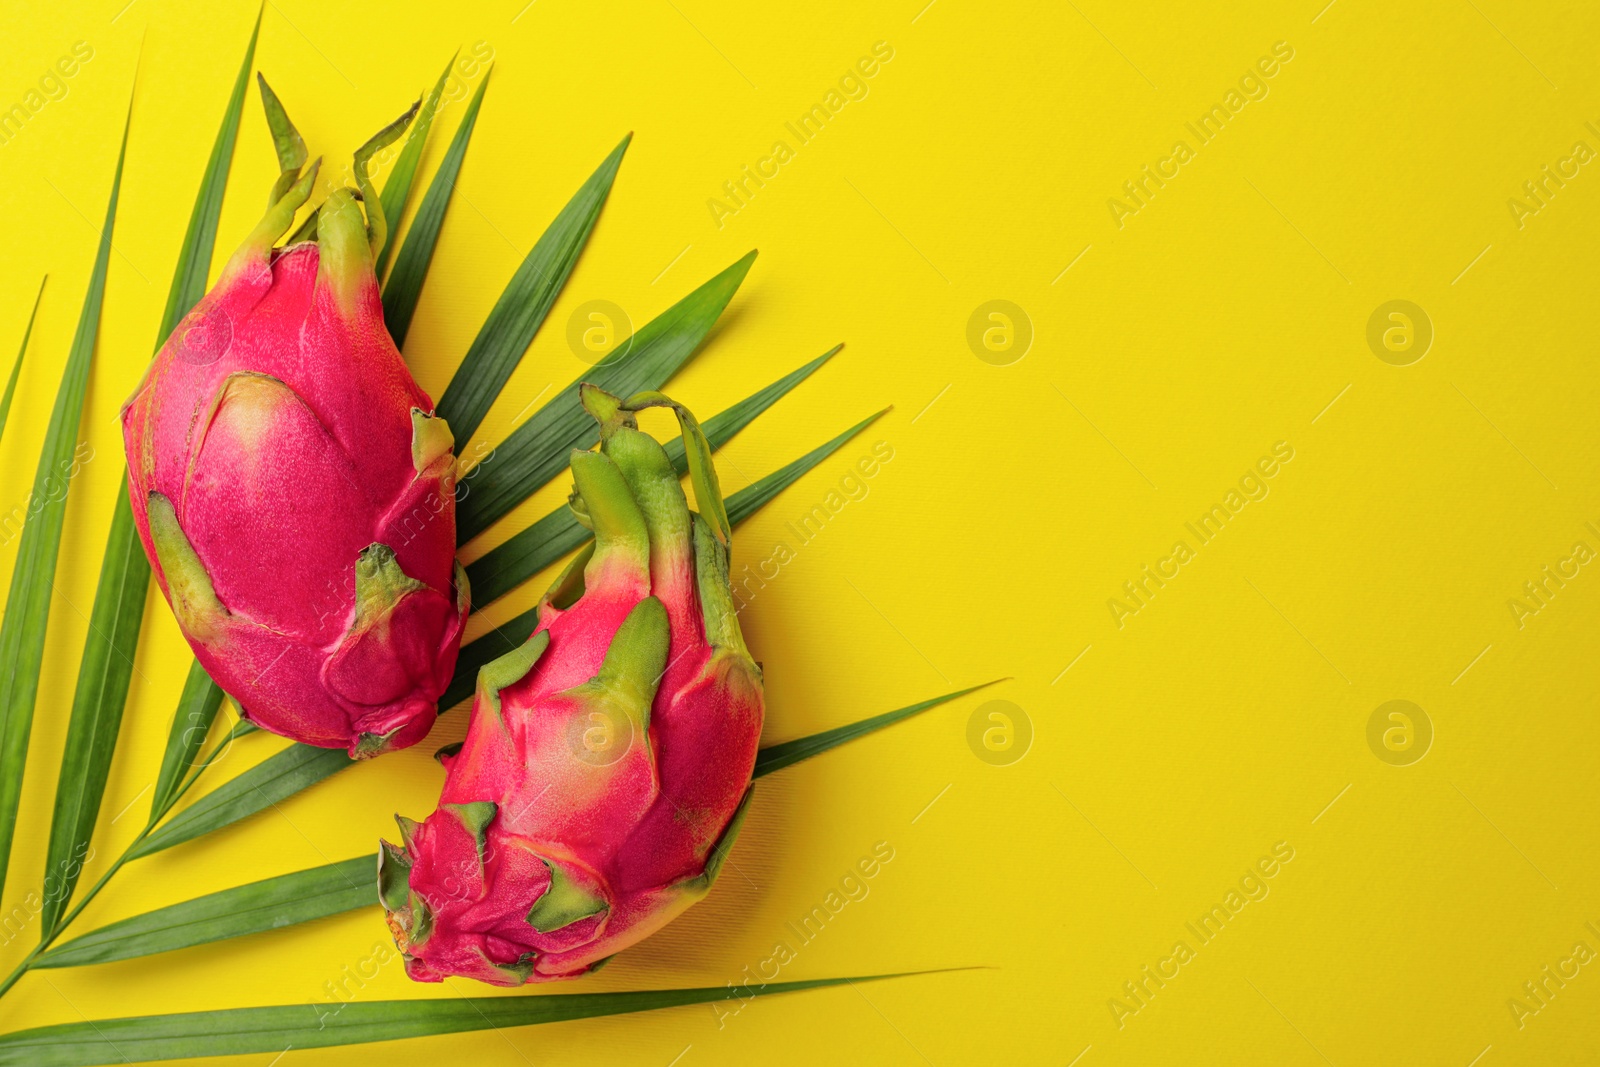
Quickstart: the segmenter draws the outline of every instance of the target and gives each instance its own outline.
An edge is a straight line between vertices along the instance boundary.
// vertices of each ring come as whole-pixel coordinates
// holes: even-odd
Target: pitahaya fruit
[[[728,578],[729,526],[705,438],[690,413],[653,392],[623,402],[585,384],[582,403],[601,424],[600,450],[572,453],[573,511],[596,534],[590,550],[576,558],[541,601],[538,628],[525,644],[481,669],[466,739],[440,751],[447,774],[438,810],[420,824],[398,816],[403,846],[382,842],[378,889],[410,977],[433,982],[455,974],[502,986],[579,976],[663,926],[708,891],[731,845],[748,802],[763,717],[762,674],[742,640]],[[692,514],[667,453],[638,427],[634,411],[653,406],[672,406],[679,416],[700,514]]]
[[[228,262],[215,286],[177,326],[122,412],[133,515],[156,577],[200,663],[249,720],[266,729],[318,747],[344,747],[356,758],[414,744],[427,734],[452,673],[468,608],[467,577],[455,558],[453,437],[428,396],[413,381],[384,325],[373,259],[387,232],[380,202],[366,171],[369,158],[404,132],[416,107],[355,153],[356,190],[337,188],[284,247],[276,247],[311,194],[321,160],[305,168],[306,148],[263,79],[262,94],[282,167],[265,216]]]

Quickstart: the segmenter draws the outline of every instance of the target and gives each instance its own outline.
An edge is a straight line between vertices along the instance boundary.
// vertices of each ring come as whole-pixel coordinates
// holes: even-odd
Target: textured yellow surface
[[[731,866],[706,903],[590,981],[545,992],[740,983],[789,942],[782,979],[980,967],[712,1008],[283,1056],[281,1064],[385,1063],[1014,1063],[1549,1064],[1584,1061],[1600,1034],[1600,877],[1594,773],[1600,480],[1596,473],[1594,244],[1600,238],[1599,17],[1580,5],[1350,0],[1206,5],[826,3],[779,8],[703,1],[369,5],[273,0],[257,55],[313,149],[338,159],[411,100],[458,45],[494,59],[493,81],[406,352],[436,396],[504,283],[556,210],[626,131],[637,133],[590,249],[483,430],[498,439],[542,391],[582,372],[566,330],[581,303],[609,299],[638,325],[754,246],[763,253],[713,338],[670,391],[707,415],[842,340],[845,353],[723,451],[723,484],[734,490],[882,405],[896,409],[745,526],[736,548],[747,563],[795,550],[742,616],[768,680],[768,739],[780,741],[1001,675],[1015,680],[763,781]],[[144,51],[102,336],[83,427],[94,456],[74,482],[6,912],[38,886],[57,759],[121,459],[115,414],[148,360],[182,230],[255,9],[250,3],[8,4],[0,106],[21,100],[81,40],[93,55],[0,149],[0,350],[9,362],[41,272],[52,275],[0,455],[6,509],[24,498],[89,271],[141,38]],[[3,1027],[250,1004],[318,1003],[388,942],[379,913],[372,911],[127,964],[29,974],[0,1005]],[[369,851],[395,811],[422,816],[442,780],[427,744],[348,773],[222,834],[133,864],[84,915],[82,929],[204,892]],[[90,877],[133,835],[189,655],[154,593]],[[253,223],[276,168],[253,94],[222,219],[218,261]],[[789,929],[877,847],[894,857],[808,944]],[[343,988],[360,1000],[485,992],[413,985],[394,964]],[[564,499],[561,478],[466,552],[468,559]],[[262,735],[238,744],[221,773],[240,771],[281,744]],[[846,480],[879,441],[893,453],[870,481]],[[471,633],[532,603],[527,590],[490,608]],[[830,517],[807,544],[789,530],[816,505]],[[816,104],[831,111],[805,141],[789,127]],[[0,949],[7,969],[38,934],[30,927]],[[1011,702],[1008,720],[968,719],[990,699]],[[432,740],[462,735],[458,709]]]

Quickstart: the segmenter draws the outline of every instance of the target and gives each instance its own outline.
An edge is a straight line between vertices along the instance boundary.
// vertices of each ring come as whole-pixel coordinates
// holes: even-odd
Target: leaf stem
[[[30,969],[35,961],[65,932],[67,928],[130,859],[138,848],[201,775],[220,755],[228,750],[237,735],[231,732],[216,745],[208,756],[197,765],[159,812],[154,812],[145,826],[91,888],[81,895],[76,903],[41,939],[0,984],[0,998]]]

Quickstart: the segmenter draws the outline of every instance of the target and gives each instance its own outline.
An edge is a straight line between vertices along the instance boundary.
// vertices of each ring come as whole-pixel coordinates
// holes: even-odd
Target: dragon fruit
[[[455,974],[502,986],[579,976],[661,927],[707,893],[731,846],[748,803],[763,714],[762,678],[741,637],[728,578],[729,525],[705,437],[690,413],[655,392],[625,402],[585,384],[581,402],[602,426],[600,450],[572,453],[572,510],[596,536],[540,602],[538,627],[525,644],[481,669],[466,739],[439,752],[447,773],[439,808],[420,824],[397,816],[404,845],[381,843],[379,893],[410,978],[433,982]],[[635,411],[668,406],[678,414],[700,514],[691,513],[676,472],[660,443],[637,427]]]
[[[321,747],[344,747],[358,759],[413,744],[426,736],[453,670],[468,608],[467,577],[455,558],[453,437],[408,372],[384,324],[372,258],[387,234],[380,201],[368,175],[368,160],[403,133],[417,107],[375,135],[354,157],[355,189],[335,189],[283,247],[276,247],[311,194],[319,168],[263,78],[260,88],[282,167],[263,218],[227,263],[216,285],[177,326],[122,412],[132,511],[155,575],[200,663],[249,720],[270,731]]]

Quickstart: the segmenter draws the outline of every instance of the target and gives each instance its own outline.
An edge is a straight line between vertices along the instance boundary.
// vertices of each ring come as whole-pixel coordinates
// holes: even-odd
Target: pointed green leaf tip
[[[21,344],[3,395],[0,399],[0,434],[3,434],[22,364],[36,319],[37,313],[48,276],[45,275],[41,283]]]
[[[397,225],[403,214],[442,93],[447,83],[458,55],[459,49],[451,58],[424,100],[405,145],[385,182],[381,197],[381,204],[384,216],[391,230]],[[378,275],[383,276],[393,245],[392,241],[386,241],[376,256],[375,268]]]
[[[367,230],[371,254],[375,258],[387,241],[388,227],[381,197],[371,181],[367,167],[372,157],[398,139],[405,131],[423,103],[420,97],[404,114],[384,127],[354,153],[353,170],[363,202],[366,206]]]
[[[477,685],[479,694],[494,711],[497,717],[501,716],[500,692],[523,679],[532,669],[547,648],[550,640],[548,631],[541,631],[510,652],[484,665],[479,671]]]
[[[752,251],[639,329],[628,342],[628,357],[597,366],[516,428],[496,449],[494,464],[481,465],[471,492],[457,503],[458,542],[467,543],[561,471],[565,461],[565,448],[587,448],[597,436],[591,419],[576,401],[577,387],[585,380],[619,397],[658,387],[675,373],[703,341],[749,271],[756,255]]]
[[[444,419],[412,407],[411,414],[413,427],[412,454],[414,468],[419,474],[424,472],[443,456],[452,452],[454,445],[454,437],[448,424]]]
[[[688,409],[657,391],[646,391],[634,395],[622,407],[631,412],[653,407],[666,407],[674,412],[679,422],[692,483],[695,488],[697,507],[710,523],[712,532],[723,545],[731,544],[731,527],[718,477],[711,455],[712,447],[698,421]]]
[[[591,235],[609,193],[628,142],[625,138],[580,188],[536,242],[505,287],[467,351],[437,406],[456,426],[463,442],[471,439],[545,321],[552,306],[568,280]]]
[[[540,896],[526,916],[526,921],[539,933],[549,933],[608,910],[607,902],[593,895],[569,877],[559,865],[544,859],[551,881],[544,894]]]
[[[602,442],[607,441],[621,427],[637,428],[637,421],[629,411],[624,411],[621,400],[597,386],[586,382],[579,386],[580,401],[583,407],[599,425]]]
[[[304,140],[288,116],[279,98],[266,81],[265,76],[258,71],[257,78],[264,111],[280,166],[280,175],[269,194],[268,207],[276,204],[295,182],[308,154]]]
[[[409,852],[415,848],[415,840],[420,824],[415,820],[396,814],[395,820],[403,841],[405,849]]]
[[[487,72],[468,104],[448,149],[426,191],[383,289],[384,320],[397,347],[402,350],[437,243],[440,231],[451,200],[489,80]],[[465,422],[457,422],[464,431],[471,429]],[[447,412],[447,417],[455,418],[455,414]],[[464,442],[471,434],[464,433]]]
[[[361,552],[356,563],[356,614],[352,629],[364,629],[390,610],[408,593],[427,588],[423,583],[405,574],[391,548],[381,543],[375,542]]]
[[[885,713],[789,741],[763,747],[759,750],[752,777],[759,778],[914,716],[1009,679],[998,679],[925,700]]]
[[[485,857],[487,828],[496,816],[499,807],[492,801],[475,801],[466,803],[441,803],[440,808],[453,813],[461,824],[475,839],[479,861],[482,863]]]
[[[170,500],[159,492],[151,492],[148,498],[147,511],[149,530],[175,614],[186,634],[202,643],[207,643],[219,634],[228,613],[217,597],[209,575],[179,524]]]
[[[408,899],[411,861],[407,851],[386,841],[380,841],[380,851],[378,855],[378,889],[380,901],[387,910],[394,911],[406,906]]]
[[[646,597],[633,608],[613,637],[598,675],[589,684],[602,690],[625,709],[641,727],[648,727],[649,711],[666,664],[669,629],[666,608],[656,597]]]
[[[748,812],[754,789],[753,783],[746,790],[729,824],[708,855],[702,873],[677,884],[676,888],[697,897],[702,896],[710,890],[726,861]]]

